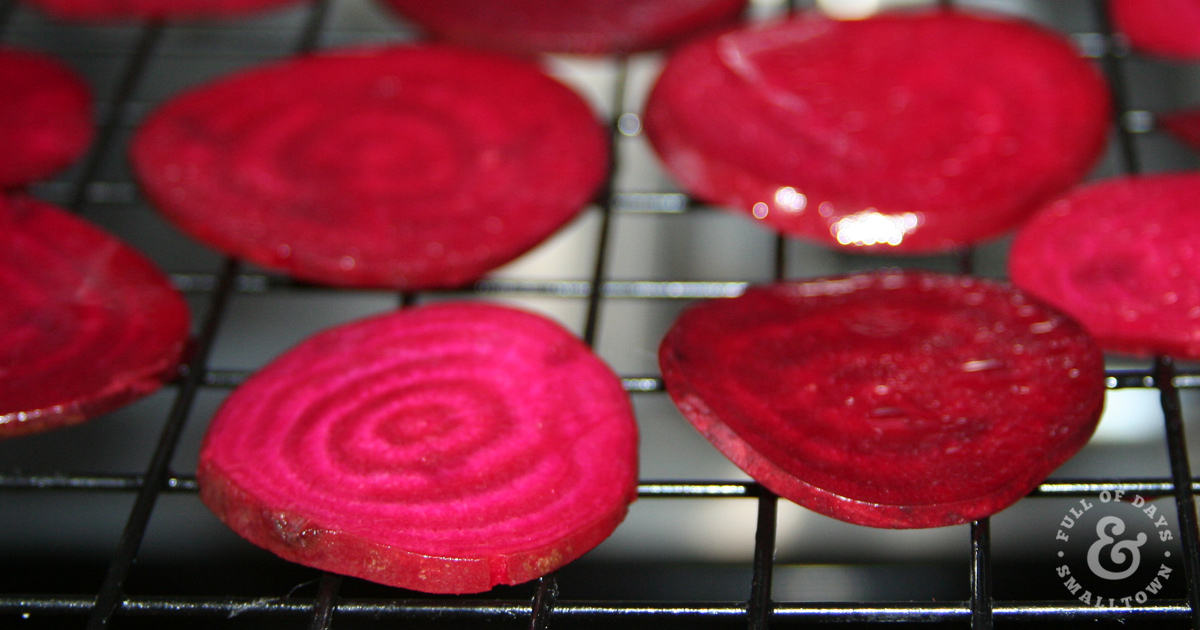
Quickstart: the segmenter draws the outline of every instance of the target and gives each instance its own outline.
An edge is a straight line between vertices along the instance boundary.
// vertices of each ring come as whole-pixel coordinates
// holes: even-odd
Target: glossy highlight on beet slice
[[[189,20],[233,18],[290,4],[297,4],[301,0],[21,0],[56,18],[84,22],[110,22],[140,20],[185,19]]]
[[[1014,284],[1067,312],[1080,321],[1107,351],[1137,356],[1169,355],[1181,359],[1200,359],[1200,205],[1200,173],[1165,173],[1103,180],[1077,190],[1045,208],[1020,230],[1010,251],[1009,272]]]
[[[246,71],[195,89],[171,100],[148,118],[133,139],[131,154],[137,177],[155,206],[186,233],[221,251],[307,281],[332,285],[411,289],[461,286],[528,251],[577,216],[593,198],[608,171],[607,136],[585,100],[532,64],[498,55],[436,46],[397,46],[317,54]]]
[[[42,53],[0,46],[0,124],[0,189],[18,188],[54,174],[82,156],[93,136],[92,98],[89,86],[77,73],[57,60]]]
[[[382,0],[385,4],[440,39],[459,44],[513,53],[619,54],[665,47],[699,33],[737,23],[747,4],[747,0],[439,0]]]
[[[1200,0],[1109,0],[1109,9],[1114,30],[1125,36],[1135,50],[1166,58],[1180,60],[1191,60],[1200,59]]]
[[[752,287],[740,297],[703,302],[682,313],[660,345],[660,365],[667,390],[685,417],[728,458],[769,489],[817,512],[855,524],[888,528],[922,528],[961,524],[998,512],[1023,497],[1088,441],[1099,419],[1104,399],[1104,365],[1100,349],[1074,320],[1007,285],[983,279],[910,271],[886,271]]]
[[[369,318],[318,333],[272,362],[232,394],[213,419],[202,448],[198,473],[202,500],[238,534],[288,560],[389,585],[435,593],[468,593],[532,580],[574,560],[606,538],[622,520],[637,491],[637,431],[627,394],[613,372],[571,333],[542,316],[502,306],[465,302],[428,305]]]
[[[1021,20],[936,11],[889,14],[856,21],[838,21],[807,12],[787,21],[749,26],[685,46],[670,57],[648,100],[644,124],[649,140],[683,189],[703,200],[750,216],[777,231],[848,250],[875,253],[926,253],[952,250],[1000,235],[1016,226],[1042,204],[1084,178],[1103,152],[1111,115],[1108,89],[1101,75],[1063,36]]]
[[[57,207],[23,196],[0,197],[0,349],[0,439],[76,424],[117,408],[154,391],[174,376],[189,335],[189,315],[186,303],[167,278],[151,261],[107,233]]]

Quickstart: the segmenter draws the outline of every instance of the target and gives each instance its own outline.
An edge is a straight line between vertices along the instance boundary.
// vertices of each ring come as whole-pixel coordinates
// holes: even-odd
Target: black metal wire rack
[[[188,295],[196,317],[193,352],[174,383],[153,398],[80,428],[0,443],[0,627],[242,627],[375,628],[400,626],[605,627],[613,626],[743,627],[895,624],[977,628],[1099,626],[1200,627],[1200,555],[1194,498],[1200,484],[1190,470],[1184,406],[1200,383],[1200,370],[1162,358],[1147,364],[1112,363],[1107,384],[1111,393],[1132,391],[1153,393],[1151,414],[1165,421],[1158,441],[1137,451],[1111,446],[1093,456],[1104,464],[1158,450],[1163,466],[1132,474],[1115,464],[1108,473],[1053,478],[1009,512],[950,533],[951,560],[939,555],[929,566],[874,560],[872,549],[822,553],[813,550],[854,544],[837,539],[849,530],[827,529],[799,553],[778,537],[782,513],[793,508],[750,480],[663,476],[642,480],[638,505],[725,501],[751,506],[744,556],[734,561],[618,555],[619,561],[581,561],[535,583],[470,597],[435,597],[385,588],[293,566],[235,543],[235,553],[206,552],[209,541],[187,537],[198,501],[191,448],[220,398],[275,353],[319,324],[292,325],[310,297],[337,300],[362,313],[445,297],[441,294],[395,295],[305,286],[216,256],[178,238],[147,209],[123,164],[124,145],[141,115],[178,89],[260,61],[342,44],[412,38],[397,18],[374,12],[369,26],[356,16],[367,0],[318,0],[268,15],[227,23],[87,26],[57,23],[12,0],[0,0],[0,43],[51,50],[86,72],[97,89],[100,132],[86,159],[60,178],[35,186],[33,193],[94,219],[151,253]],[[704,239],[709,232],[689,225],[717,214],[668,188],[645,189],[625,184],[624,175],[642,167],[636,93],[647,71],[633,58],[586,61],[582,67],[603,85],[596,106],[611,122],[615,174],[569,247],[573,262],[563,274],[499,274],[465,292],[472,298],[524,301],[561,308],[585,341],[613,356],[644,423],[666,406],[661,380],[644,357],[661,328],[630,326],[619,312],[670,314],[695,299],[736,295],[749,283],[896,262],[826,254],[815,268],[809,262],[812,246],[753,233],[754,252],[735,253],[737,270],[716,278],[699,277],[674,263],[644,266],[624,259],[640,247],[660,256],[679,254],[679,247],[659,252],[643,218]],[[1049,536],[1075,503],[1114,493],[1166,498],[1163,511],[1173,514],[1172,580],[1148,600],[1087,605],[1054,576],[1055,556],[1009,559],[1020,520],[1041,519]],[[1071,17],[1067,33],[1106,71],[1119,113],[1111,154],[1099,174],[1196,167],[1191,153],[1154,133],[1152,112],[1160,106],[1189,104],[1189,68],[1136,58],[1113,33],[1102,0],[1008,2],[1018,13],[1034,5],[1054,5],[1049,15]],[[849,580],[914,586],[875,589],[871,598],[800,596],[778,584],[783,576],[822,574],[858,563]],[[956,256],[898,262],[982,273],[1004,255],[1002,243]],[[274,340],[238,365],[240,345],[260,337]],[[1168,97],[1143,97],[1147,85],[1166,85]],[[117,465],[95,453],[130,451]],[[767,3],[764,12],[788,10],[782,3]],[[188,561],[177,561],[182,545],[191,549]],[[102,551],[79,554],[84,543]],[[182,530],[183,542],[166,534]]]

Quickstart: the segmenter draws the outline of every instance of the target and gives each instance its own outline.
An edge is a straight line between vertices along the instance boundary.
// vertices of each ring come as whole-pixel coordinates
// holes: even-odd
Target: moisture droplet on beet
[[[533,580],[577,558],[606,538],[619,525],[637,492],[637,432],[629,400],[618,378],[577,337],[540,315],[482,303],[445,303],[392,312],[320,332],[275,360],[237,389],[216,414],[202,446],[198,475],[202,500],[238,534],[286,559],[325,570],[425,592],[466,593]]]
[[[0,439],[82,422],[151,393],[174,375],[189,334],[189,315],[185,301],[153,263],[112,236],[64,210],[27,197],[0,197],[0,336]]]
[[[863,20],[837,21],[809,13],[780,23],[750,26],[685,46],[670,57],[649,98],[644,119],[647,136],[680,186],[700,199],[750,216],[775,230],[847,250],[892,253],[947,251],[992,238],[1012,229],[1046,201],[1083,179],[1103,152],[1111,116],[1107,86],[1097,70],[1064,37],[1027,22],[938,11],[887,15]]]
[[[1109,9],[1114,30],[1123,35],[1134,49],[1161,57],[1182,60],[1200,59],[1200,0],[1109,0]]]
[[[80,76],[57,60],[39,53],[0,46],[0,122],[0,190],[21,187],[51,175],[72,163],[84,153],[93,135],[91,90]]]
[[[772,491],[810,509],[851,523],[886,528],[926,528],[964,523],[993,514],[1019,500],[1086,443],[1098,422],[1104,399],[1104,365],[1100,349],[1074,321],[1009,286],[988,280],[919,272],[888,271],[752,287],[740,297],[703,302],[683,312],[660,345],[660,362],[666,389],[686,418],[728,458]]]
[[[461,286],[528,251],[578,215],[594,196],[606,175],[608,148],[604,132],[586,101],[532,64],[498,55],[434,47],[396,47],[309,56],[240,73],[178,96],[151,115],[134,137],[131,153],[137,177],[155,206],[186,233],[226,253],[312,282],[348,286],[413,289]]]
[[[296,4],[301,0],[22,0],[56,18],[79,21],[117,21],[175,19],[211,19],[232,18],[289,4]]]
[[[385,4],[440,39],[458,44],[515,53],[533,53],[618,54],[664,47],[706,30],[733,24],[739,19],[747,4],[746,0],[545,0],[441,0],[437,2],[422,0],[384,0]]]
[[[1200,175],[1192,173],[1171,173],[1104,180],[1079,189],[1045,208],[1020,230],[1011,249],[1008,269],[1014,283],[1077,318],[1106,350],[1137,356],[1169,355],[1182,359],[1200,359],[1200,206]]]

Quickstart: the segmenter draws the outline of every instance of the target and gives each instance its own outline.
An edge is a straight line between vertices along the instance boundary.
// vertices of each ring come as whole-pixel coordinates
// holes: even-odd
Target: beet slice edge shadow
[[[637,494],[637,431],[627,394],[611,370],[571,333],[541,315],[486,303],[452,302],[415,307],[338,326],[308,338],[247,380],[218,411],[203,442],[198,473],[202,500],[237,534],[289,561],[386,584],[431,593],[473,593],[532,580],[577,558],[611,535]]]
[[[660,363],[666,389],[686,419],[735,464],[778,495],[825,515],[856,524],[883,528],[924,528],[960,524],[995,513],[1020,499],[1087,443],[1098,421],[1104,402],[1104,358],[1091,338],[1070,318],[1007,285],[976,278],[893,270],[752,287],[739,297],[707,301],[687,309],[674,324],[660,345]]]

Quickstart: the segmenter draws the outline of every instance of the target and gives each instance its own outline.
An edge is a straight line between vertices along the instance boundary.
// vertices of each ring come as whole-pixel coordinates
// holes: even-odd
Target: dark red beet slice
[[[202,447],[198,475],[202,500],[238,534],[290,561],[386,584],[428,592],[468,593],[531,580],[574,560],[607,537],[622,520],[637,491],[637,433],[629,401],[618,379],[586,346],[558,325],[536,314],[480,303],[450,303],[394,312],[324,331],[281,356],[235,391],[215,417]]]
[[[1077,318],[1106,350],[1138,356],[1169,355],[1179,358],[1200,359],[1200,205],[1200,174],[1180,173],[1110,179],[1081,188],[1043,210],[1021,229],[1010,252],[1010,274],[1014,283]]]
[[[1195,150],[1200,151],[1200,109],[1192,109],[1190,110],[1182,110],[1161,114],[1157,118],[1157,123],[1181,141]]]
[[[645,117],[647,136],[684,189],[703,199],[753,216],[778,231],[839,247],[883,253],[933,252],[952,249],[998,235],[1016,226],[1041,204],[1080,180],[1103,152],[1110,115],[1109,96],[1102,77],[1064,38],[1022,21],[965,16],[949,12],[919,13],[842,22],[807,14],[785,22],[734,31],[684,47],[670,58],[649,99]]]
[[[536,66],[502,56],[437,47],[396,47],[307,57],[242,73],[177,97],[151,116],[137,132],[131,151],[137,175],[154,204],[184,231],[222,251],[309,281],[339,285],[418,289],[463,285],[532,248],[576,216],[592,198],[607,173],[606,135],[586,103],[573,91],[543,74]]]
[[[190,330],[187,305],[162,272],[147,259],[112,236],[61,209],[26,197],[0,197],[0,326],[0,421],[0,439],[79,423],[157,390],[165,380],[173,377]]]
[[[1109,9],[1115,30],[1125,35],[1132,47],[1140,51],[1163,57],[1185,60],[1200,59],[1200,0],[1110,0]]]
[[[1005,285],[980,279],[915,272],[889,271],[752,288],[738,298],[708,301],[685,311],[663,340],[659,355],[666,388],[687,419],[733,462],[775,493],[816,511],[851,523],[888,528],[934,527],[963,523],[992,514],[1019,500],[1088,441],[1103,407],[1104,359],[1092,340],[1070,319]]]
[[[747,4],[747,0],[442,0],[434,2],[426,0],[383,0],[387,5],[441,39],[465,45],[517,53],[554,52],[558,53],[601,54],[623,53],[664,47],[705,30],[731,25],[739,19]]]
[[[209,19],[230,18],[285,5],[297,3],[301,0],[22,0],[27,3],[36,6],[48,14],[60,19],[83,21],[111,21],[165,19]]]
[[[76,73],[51,57],[30,51],[0,47],[0,123],[0,189],[20,187],[53,174],[80,157],[91,141],[93,130],[90,89]]]

